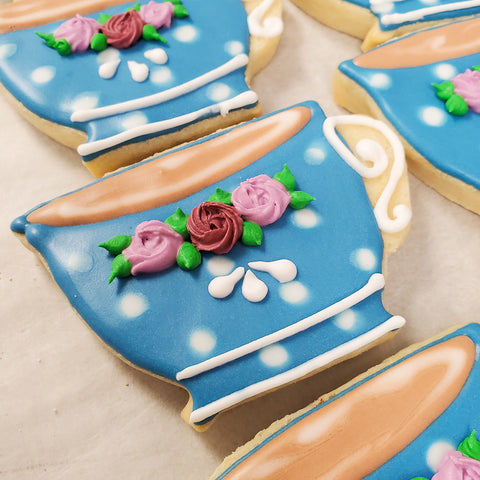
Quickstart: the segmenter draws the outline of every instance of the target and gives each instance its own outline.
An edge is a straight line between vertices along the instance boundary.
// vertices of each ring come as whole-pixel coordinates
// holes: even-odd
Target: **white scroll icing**
[[[139,63],[134,61],[128,61],[128,67],[130,71],[133,80],[140,83],[145,81],[149,75],[149,69],[147,65],[143,63]]]
[[[231,273],[227,275],[219,276],[212,279],[208,286],[208,291],[211,296],[218,299],[222,299],[225,298],[231,294],[236,284],[243,278],[245,271],[244,267],[238,267]]]
[[[297,268],[295,264],[291,261],[287,259],[283,259],[270,262],[259,261],[253,262],[249,262],[248,265],[252,269],[260,271],[269,273],[273,277],[281,283],[289,282],[295,279],[297,274]]]
[[[164,64],[168,61],[168,57],[167,54],[164,49],[159,48],[155,48],[144,52],[144,57],[156,64]]]
[[[262,301],[268,293],[268,287],[263,281],[259,280],[251,270],[248,270],[245,275],[242,286],[242,293],[245,298],[249,301],[255,303]]]
[[[380,20],[383,25],[396,25],[407,22],[412,22],[423,19],[424,17],[438,13],[462,10],[478,6],[480,5],[480,0],[467,0],[465,1],[441,4],[422,8],[403,13],[398,13],[383,15]]]
[[[236,70],[245,66],[248,62],[248,55],[241,54],[236,56],[221,66],[182,84],[155,94],[123,102],[92,109],[75,111],[71,116],[71,122],[84,122],[92,120],[120,114],[157,105],[181,96],[197,89],[211,82],[223,77]]]
[[[390,143],[393,151],[393,164],[388,181],[374,208],[374,213],[380,229],[386,233],[395,233],[401,231],[408,226],[411,218],[411,211],[409,207],[403,204],[397,205],[393,208],[394,219],[389,217],[388,212],[389,203],[405,168],[405,159],[403,146],[398,138],[392,130],[382,122],[363,115],[341,115],[327,118],[323,125],[324,135],[332,146],[348,165],[350,166],[362,176],[368,178],[374,178],[384,172],[388,165],[388,161],[385,150],[376,142],[372,140],[361,140],[356,147],[357,152],[364,161],[372,162],[372,166],[368,166],[357,158],[343,142],[335,130],[338,125],[362,125],[380,131]]]
[[[263,37],[275,37],[280,35],[283,30],[283,22],[281,18],[274,16],[268,17],[264,20],[262,19],[275,0],[263,0],[248,16],[248,21],[249,31],[252,36]]]
[[[100,77],[104,79],[108,79],[112,78],[115,74],[117,70],[121,60],[119,59],[116,59],[103,63],[99,66],[98,72]]]
[[[399,316],[393,316],[385,322],[371,330],[347,342],[292,369],[275,376],[271,377],[266,380],[253,384],[243,389],[228,395],[193,411],[190,417],[190,423],[197,423],[213,415],[230,407],[262,393],[273,389],[301,378],[354,352],[360,350],[367,345],[371,344],[380,338],[392,331],[399,329],[405,324],[405,320]]]
[[[127,141],[146,135],[157,133],[174,128],[184,126],[210,114],[214,114],[219,113],[224,116],[231,110],[240,108],[257,103],[258,98],[254,91],[248,91],[230,99],[181,116],[157,122],[145,124],[125,131],[107,138],[92,142],[80,145],[77,149],[78,153],[83,156],[89,155],[115,146]]]
[[[363,287],[341,300],[314,314],[284,328],[229,351],[216,356],[194,365],[188,367],[177,373],[176,377],[177,381],[193,377],[207,371],[235,360],[267,346],[285,339],[314,326],[347,309],[352,307],[383,288],[385,283],[383,275],[379,273],[374,273]]]

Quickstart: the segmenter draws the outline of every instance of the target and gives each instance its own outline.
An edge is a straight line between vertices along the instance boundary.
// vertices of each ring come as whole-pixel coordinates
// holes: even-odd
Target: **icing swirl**
[[[183,237],[166,224],[157,220],[141,222],[136,228],[135,233],[129,246],[122,252],[125,257],[132,265],[131,274],[159,272],[168,268],[176,263],[177,254],[184,241]]]
[[[139,15],[146,24],[150,24],[156,29],[163,27],[170,27],[172,18],[174,13],[174,7],[171,2],[157,3],[152,0],[147,4],[141,6],[139,11]]]
[[[469,108],[476,113],[480,113],[480,72],[468,69],[463,73],[459,74],[451,80],[455,88],[455,93],[461,96],[466,102]]]
[[[143,28],[145,24],[138,12],[134,8],[122,14],[118,14],[113,16],[102,25],[101,29],[107,38],[108,45],[118,49],[125,49],[137,43],[142,36]]]
[[[71,52],[82,52],[88,50],[90,46],[91,38],[100,31],[101,26],[95,19],[81,16],[78,13],[75,17],[64,22],[59,27],[54,34],[55,39],[59,40],[64,39],[71,45]]]
[[[291,201],[290,195],[284,185],[264,174],[248,179],[240,184],[232,193],[231,200],[236,210],[245,220],[254,222],[261,226],[268,225],[278,220],[283,214]]]
[[[461,452],[453,450],[446,452],[439,466],[439,470],[432,478],[432,480],[475,480],[480,478],[480,462],[471,458],[463,456]]]
[[[199,250],[208,251],[218,254],[228,253],[240,238],[243,230],[243,221],[237,212],[234,207],[218,202],[212,202],[206,201],[193,209],[187,221],[187,228],[190,234],[192,244]]]

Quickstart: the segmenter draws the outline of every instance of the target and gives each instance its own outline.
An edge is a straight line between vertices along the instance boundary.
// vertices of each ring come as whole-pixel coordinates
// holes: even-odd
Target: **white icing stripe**
[[[459,10],[459,11],[473,7],[480,6],[480,0],[468,0],[456,3],[450,3],[423,8],[404,13],[399,13],[383,15],[381,18],[381,23],[385,25],[397,25],[406,22],[410,22],[423,19],[425,16],[439,13]]]
[[[403,146],[397,136],[385,123],[363,115],[341,115],[327,118],[324,122],[323,127],[324,135],[332,146],[343,159],[348,164],[362,176],[369,178],[377,177],[384,172],[388,165],[387,155],[379,143],[372,140],[361,140],[357,145],[357,151],[363,159],[374,163],[370,167],[360,161],[341,140],[335,129],[339,125],[362,125],[380,131],[390,143],[393,153],[393,164],[388,181],[374,208],[374,213],[380,229],[386,233],[396,233],[407,227],[411,219],[411,209],[404,204],[396,205],[393,209],[394,220],[388,216],[388,208],[390,201],[405,168],[405,158]]]
[[[83,122],[120,114],[161,104],[195,90],[211,82],[223,77],[248,64],[248,56],[245,54],[239,54],[221,66],[180,85],[164,91],[151,95],[119,103],[92,109],[75,111],[71,116],[71,122]]]
[[[245,400],[294,381],[305,376],[350,354],[361,349],[387,334],[402,327],[405,323],[404,318],[399,316],[393,316],[384,323],[365,333],[347,342],[292,369],[263,381],[251,385],[243,389],[226,396],[200,408],[193,411],[190,417],[190,423],[198,423],[213,415]]]
[[[224,117],[229,111],[257,103],[258,98],[255,92],[251,91],[247,91],[230,99],[181,116],[157,122],[150,123],[129,129],[110,137],[96,141],[80,145],[77,150],[80,155],[87,156],[118,145],[124,142],[146,135],[158,133],[167,130],[189,124],[207,115],[220,113]]]
[[[263,17],[275,0],[263,0],[248,16],[248,21],[249,31],[252,36],[263,37],[270,37],[268,38],[279,36],[283,30],[283,22],[281,18],[274,16],[268,17],[262,22]]]
[[[361,288],[343,299],[316,313],[282,329],[229,351],[189,367],[177,373],[176,377],[177,381],[193,377],[240,358],[267,346],[285,339],[314,326],[345,310],[354,306],[384,287],[385,282],[382,274],[377,273],[372,275],[367,283]]]

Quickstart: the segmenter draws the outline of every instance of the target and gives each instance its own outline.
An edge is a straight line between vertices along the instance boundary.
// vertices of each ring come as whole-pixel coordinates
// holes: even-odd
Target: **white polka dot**
[[[370,4],[372,11],[379,14],[384,14],[389,12],[393,10],[394,5],[392,1],[378,0],[380,1],[371,1]]]
[[[216,256],[212,258],[207,262],[207,268],[212,275],[217,276],[221,276],[226,275],[233,271],[235,263],[225,256]]]
[[[476,347],[476,359],[477,361],[480,360],[480,347],[478,344]]]
[[[150,74],[150,80],[155,83],[158,84],[163,84],[168,83],[172,81],[173,77],[171,70],[167,67],[159,67],[161,68],[152,69],[151,73]]]
[[[244,48],[243,44],[239,41],[230,41],[225,44],[225,51],[231,55],[234,56],[244,53]]]
[[[141,112],[135,112],[131,114],[130,114],[124,118],[124,119],[121,123],[122,127],[126,130],[128,130],[148,123],[148,120],[145,114]]]
[[[437,471],[440,463],[444,455],[447,451],[457,449],[453,445],[446,441],[437,441],[429,447],[426,456],[426,461],[428,465],[433,471]]]
[[[420,112],[420,117],[423,121],[425,123],[430,126],[439,127],[445,124],[447,117],[445,111],[437,107],[427,107],[423,108]]]
[[[293,304],[300,303],[307,299],[308,295],[308,290],[303,284],[298,281],[294,281],[280,285],[280,296],[285,302]]]
[[[83,252],[78,252],[71,254],[68,258],[65,263],[65,267],[71,272],[85,273],[90,271],[93,266],[93,260],[90,254]]]
[[[75,98],[72,103],[71,108],[73,111],[86,110],[98,107],[99,99],[97,94],[90,94],[86,93]]]
[[[420,0],[422,4],[428,5],[437,4],[438,2],[438,0]]]
[[[119,60],[120,58],[120,51],[114,48],[110,47],[97,54],[97,60],[100,64],[107,63],[113,61]]]
[[[17,49],[17,45],[15,44],[3,44],[5,45],[0,45],[0,59],[7,59],[11,57],[16,53]]]
[[[206,93],[207,97],[211,100],[215,102],[220,102],[227,99],[231,96],[231,90],[229,86],[225,84],[220,82],[216,82],[208,87]]]
[[[148,302],[146,298],[143,294],[139,293],[134,294],[132,293],[123,296],[120,301],[120,310],[123,315],[129,318],[135,318],[139,316],[145,312],[149,308]]]
[[[457,72],[456,67],[452,65],[447,63],[444,63],[437,65],[434,70],[436,76],[442,80],[449,80],[453,78],[456,74]]]
[[[198,34],[198,32],[196,28],[191,25],[186,25],[177,28],[174,30],[173,35],[178,41],[183,42],[191,42],[195,40]]]
[[[260,351],[260,360],[266,365],[270,367],[278,367],[286,363],[288,359],[288,353],[285,348],[277,344],[274,344],[263,348]]]
[[[391,79],[387,74],[381,73],[374,73],[370,78],[369,82],[372,87],[380,89],[388,89],[391,85]]]
[[[357,318],[355,312],[349,309],[335,316],[334,321],[336,326],[343,330],[351,330],[355,326]]]
[[[31,75],[31,79],[36,83],[40,84],[44,84],[49,82],[55,77],[56,71],[55,66],[43,66],[34,70]]]
[[[316,226],[321,222],[321,219],[317,213],[313,210],[308,208],[303,209],[294,211],[291,216],[293,224],[298,227],[304,229],[314,228]]]
[[[313,147],[309,148],[305,151],[304,158],[307,164],[314,165],[318,165],[322,163],[325,159],[326,155],[323,149],[316,147]]]
[[[198,353],[206,354],[213,350],[216,344],[216,340],[215,336],[211,333],[205,330],[196,330],[190,337],[190,345],[193,350]]]
[[[351,253],[350,261],[358,268],[362,270],[368,271],[372,270],[376,267],[377,263],[377,259],[373,251],[369,249],[365,248],[361,248]]]

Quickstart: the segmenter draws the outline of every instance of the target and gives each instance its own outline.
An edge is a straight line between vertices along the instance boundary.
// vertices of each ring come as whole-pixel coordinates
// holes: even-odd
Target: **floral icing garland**
[[[445,102],[445,108],[451,115],[464,116],[470,108],[473,112],[480,113],[480,66],[475,66],[471,69],[467,69],[464,73],[457,74],[452,80],[443,82],[440,84],[431,84],[436,90],[436,95]]]
[[[438,472],[432,478],[432,480],[476,480],[480,478],[480,443],[476,438],[474,429],[468,438],[462,441],[457,450],[450,450],[445,453],[439,465]],[[429,480],[425,477],[416,477],[410,480]]]
[[[60,55],[65,56],[75,52],[86,52],[89,48],[99,52],[104,50],[109,46],[119,49],[126,49],[134,45],[142,38],[148,41],[168,42],[156,31],[163,26],[169,28],[173,17],[180,18],[188,16],[188,12],[179,0],[171,0],[160,3],[153,1],[141,6],[139,2],[122,14],[112,15],[101,13],[98,20],[88,17],[84,17],[78,14],[73,18],[63,22],[53,34],[36,32],[46,43],[50,47],[56,49]]]
[[[142,222],[136,227],[134,236],[119,235],[99,245],[115,257],[112,264],[112,270],[108,282],[140,273],[151,273],[163,271],[177,263],[183,270],[193,270],[201,264],[201,251],[223,254],[228,253],[238,241],[248,246],[258,246],[262,244],[263,238],[262,227],[276,222],[283,214],[288,206],[297,209],[303,209],[315,198],[304,192],[295,190],[296,181],[286,164],[282,171],[275,174],[272,178],[264,174],[248,179],[242,183],[231,193],[218,188],[210,198],[193,209],[188,216],[180,208],[163,222],[156,220]]]

